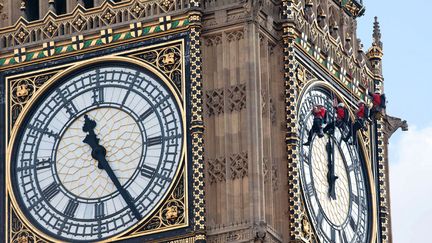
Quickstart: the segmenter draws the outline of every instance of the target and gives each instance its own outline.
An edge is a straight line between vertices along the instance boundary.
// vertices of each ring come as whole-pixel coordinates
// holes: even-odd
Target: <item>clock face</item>
[[[369,199],[367,187],[367,182],[359,152],[355,145],[351,145],[343,141],[342,137],[347,134],[348,128],[336,128],[333,134],[327,134],[321,138],[315,135],[309,147],[301,144],[306,141],[313,122],[312,108],[315,103],[325,106],[329,115],[329,123],[333,118],[331,114],[334,114],[333,99],[330,94],[323,90],[317,88],[313,88],[302,97],[299,116],[300,124],[299,128],[300,134],[300,174],[302,190],[309,215],[318,238],[320,242],[342,243],[367,242],[369,233]],[[332,181],[333,176],[338,178]]]
[[[54,238],[69,241],[91,241],[105,239],[125,231],[135,225],[151,213],[166,196],[175,178],[184,157],[184,146],[183,117],[179,102],[175,95],[161,79],[145,69],[131,65],[109,63],[87,69],[56,83],[32,109],[22,124],[14,146],[14,154],[11,164],[12,182],[15,196],[23,212],[36,227]]]

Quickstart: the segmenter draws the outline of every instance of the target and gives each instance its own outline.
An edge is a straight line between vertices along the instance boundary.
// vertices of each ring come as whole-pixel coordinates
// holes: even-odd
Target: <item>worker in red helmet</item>
[[[333,134],[335,129],[335,127],[337,127],[341,129],[348,123],[348,117],[349,119],[348,111],[346,108],[344,103],[341,103],[337,104],[337,100],[336,103],[337,105],[335,106],[336,114],[336,118],[335,120],[328,123],[324,129],[323,128],[324,133],[331,134]]]
[[[385,94],[382,93],[378,90],[373,93],[369,93],[372,99],[372,104],[373,104],[371,109],[370,116],[371,119],[379,119],[383,112],[386,107],[386,99]]]
[[[323,129],[323,124],[328,122],[327,121],[326,117],[327,115],[327,111],[325,107],[321,105],[314,105],[312,109],[312,114],[314,118],[313,121],[313,125],[308,134],[308,138],[307,142],[302,145],[309,146],[312,140],[314,134],[316,133],[320,138],[324,136]]]
[[[358,108],[356,111],[356,119],[354,123],[348,128],[350,128],[349,132],[346,137],[343,138],[344,142],[345,140],[347,143],[352,135],[353,140],[350,144],[356,143],[357,139],[357,131],[364,128],[365,126],[365,122],[368,116],[369,110],[367,106],[363,101],[359,101],[358,104]]]

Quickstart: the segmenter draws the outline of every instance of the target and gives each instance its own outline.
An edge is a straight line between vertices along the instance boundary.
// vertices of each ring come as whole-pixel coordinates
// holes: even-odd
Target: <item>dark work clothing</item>
[[[335,128],[335,127],[342,128],[348,121],[348,111],[343,107],[337,107],[336,110],[336,121],[332,121],[329,123],[327,125],[324,129],[324,133],[333,133]]]
[[[307,143],[309,144],[312,140],[314,132],[315,133],[317,133],[319,137],[323,137],[324,136],[322,127],[323,121],[323,119],[319,118],[314,118],[313,123],[313,125],[308,134],[308,138]]]
[[[353,125],[349,127],[349,132],[347,136],[347,137],[344,138],[344,141],[348,141],[352,135],[353,140],[352,140],[354,144],[357,140],[357,131],[363,128],[364,126],[364,119],[356,119],[356,120],[353,124]]]
[[[305,145],[309,145],[311,142],[314,134],[317,133],[319,137],[323,137],[324,135],[322,125],[323,127],[323,123],[327,123],[326,114],[327,110],[323,106],[313,107],[312,113],[314,117],[312,128],[310,130],[308,134],[308,138],[307,143],[303,144]]]
[[[342,129],[345,123],[344,121],[340,120],[336,120],[336,121],[328,123],[324,129],[323,130],[324,133],[333,133],[335,128],[336,127],[337,127]]]

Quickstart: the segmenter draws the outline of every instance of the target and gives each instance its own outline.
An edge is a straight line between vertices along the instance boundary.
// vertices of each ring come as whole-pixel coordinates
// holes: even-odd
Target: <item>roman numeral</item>
[[[55,138],[57,139],[59,138],[59,134],[55,133],[54,131],[50,130],[47,128],[45,128],[43,129],[37,126],[29,125],[29,127],[32,131],[33,132],[31,133],[36,132],[47,135],[49,137]]]
[[[65,209],[64,214],[70,217],[74,216],[75,213],[77,209],[79,204],[78,202],[71,199],[68,203]]]
[[[352,165],[349,165],[347,169],[348,171],[349,172],[354,171],[355,167],[355,164],[350,164]]]
[[[96,219],[100,219],[100,218],[104,217],[104,203],[102,202],[100,203],[96,203],[95,206],[95,217]]]
[[[51,167],[51,159],[47,158],[49,159],[37,159],[36,162],[36,170],[38,170],[47,169]]]
[[[336,242],[336,233],[335,229],[331,228],[331,242]]]
[[[320,211],[319,210],[317,217],[317,225],[321,227],[324,217],[323,213]]]
[[[93,103],[94,105],[99,104],[104,102],[104,88],[99,86],[98,84],[98,87],[93,89],[93,94],[92,99],[93,97]]]
[[[141,122],[142,121],[144,120],[151,115],[154,111],[152,108],[150,108],[144,112],[140,117]]]
[[[356,231],[357,225],[354,220],[352,216],[352,214],[349,219],[349,223],[353,231]]]
[[[155,146],[153,145],[158,145],[162,143],[162,137],[160,136],[156,137],[155,137],[147,139],[146,143],[148,147]]]
[[[135,85],[137,78],[138,80],[139,72],[136,72],[134,76],[133,76],[131,81],[130,79],[130,83],[127,93],[126,93],[122,102],[122,105],[123,107],[130,94],[131,90],[133,90],[133,86]],[[126,79],[124,79],[129,81],[129,78],[133,75],[128,75]]]
[[[145,165],[144,165],[142,169],[141,167],[141,175],[147,178],[151,179],[153,177],[153,173],[154,174],[156,169],[152,167]]]
[[[349,242],[346,235],[345,231],[339,231],[339,238],[343,240],[341,241],[344,242],[348,243]]]
[[[46,189],[43,190],[43,194],[46,198],[49,201],[57,195],[60,191],[58,184],[57,185],[54,181],[53,183],[49,185]]]
[[[357,195],[353,194],[352,195],[351,193],[352,199],[358,206],[359,204],[359,197]]]
[[[308,194],[312,197],[313,195],[314,197],[314,192],[315,190],[312,183],[309,183],[306,185]]]
[[[57,89],[57,94],[58,94],[65,105],[64,107],[71,117],[73,117],[78,111],[76,107],[72,101],[66,99],[65,93],[68,91],[58,91]]]

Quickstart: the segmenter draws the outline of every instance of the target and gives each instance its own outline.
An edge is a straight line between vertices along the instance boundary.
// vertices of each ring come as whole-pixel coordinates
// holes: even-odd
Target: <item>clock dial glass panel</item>
[[[367,179],[363,170],[358,148],[343,141],[342,137],[348,133],[348,127],[336,128],[333,134],[327,134],[321,138],[315,135],[310,146],[303,146],[302,143],[306,141],[313,122],[312,107],[316,104],[326,106],[329,121],[335,118],[330,114],[335,114],[333,106],[333,96],[325,90],[317,87],[312,87],[302,98],[299,108],[300,156],[300,173],[301,185],[308,213],[318,238],[322,242],[351,242],[367,242],[369,233],[369,199],[367,187]],[[329,165],[329,153],[331,153],[334,169],[334,175],[338,177],[334,183],[335,199],[331,198],[329,192],[330,184],[328,179]],[[333,149],[327,150],[328,143],[333,144]]]
[[[14,194],[24,213],[38,228],[53,237],[65,240],[91,241],[105,239],[125,231],[150,214],[168,192],[181,165],[184,154],[183,116],[175,93],[159,78],[145,69],[131,65],[107,64],[91,68],[59,81],[34,107],[22,125],[15,147],[12,165],[12,180],[15,190]],[[100,168],[99,161],[92,154],[94,148],[83,142],[88,133],[83,130],[86,116],[96,123],[93,130],[99,144],[106,150],[105,158],[124,191],[120,192],[114,181],[108,174],[107,169]]]

